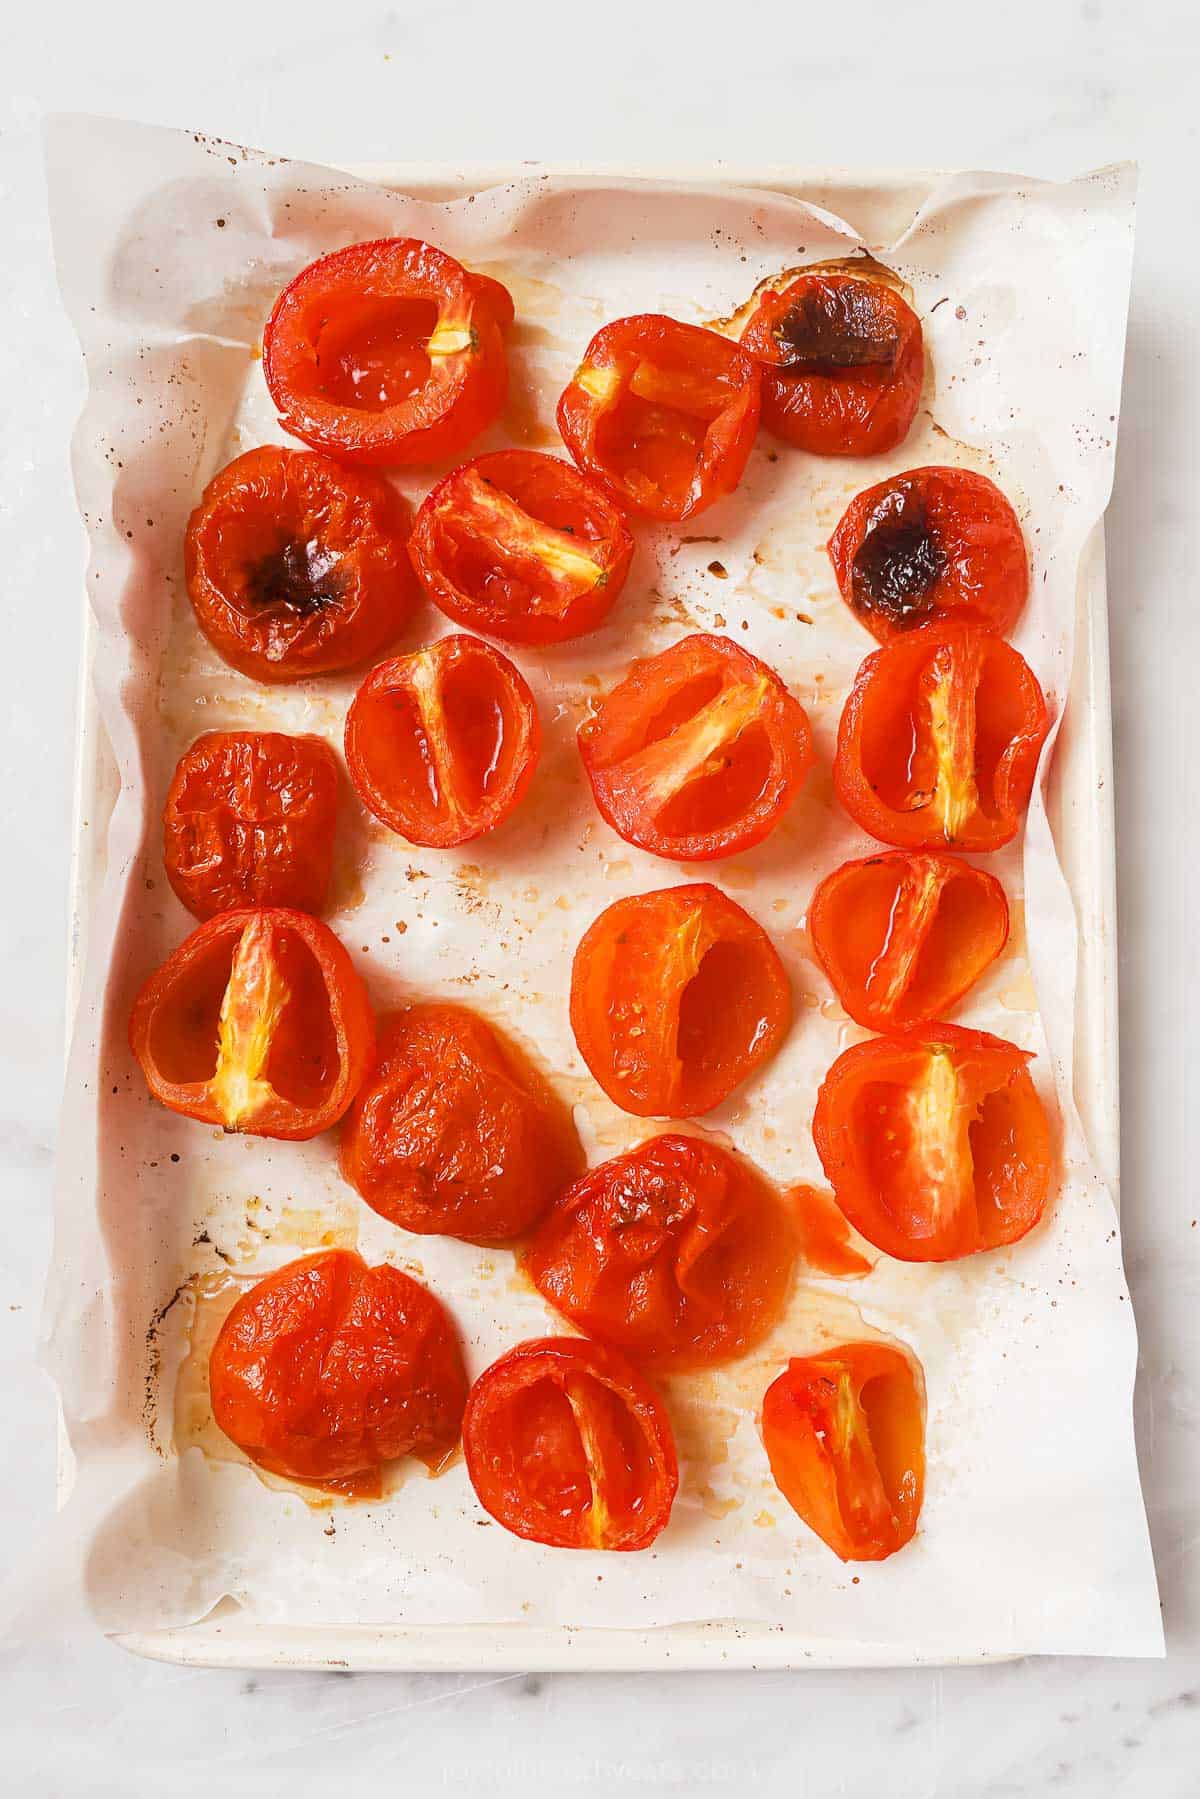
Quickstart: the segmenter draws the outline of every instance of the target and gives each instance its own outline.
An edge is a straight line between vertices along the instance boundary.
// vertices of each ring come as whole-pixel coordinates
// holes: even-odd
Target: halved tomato
[[[578,731],[579,746],[596,804],[620,836],[658,856],[702,861],[743,851],[764,839],[798,793],[813,759],[811,731],[804,710],[771,668],[728,638],[698,633],[678,642],[657,655],[637,662]]]

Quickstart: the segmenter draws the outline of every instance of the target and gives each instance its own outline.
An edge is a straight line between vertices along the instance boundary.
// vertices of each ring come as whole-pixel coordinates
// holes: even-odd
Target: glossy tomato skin
[[[1002,636],[1011,632],[1025,604],[1029,586],[1029,563],[1021,526],[1009,501],[990,479],[965,469],[931,466],[895,475],[855,496],[829,540],[828,550],[842,597],[859,620],[881,643],[938,621],[958,620]]]
[[[789,1289],[800,1238],[790,1211],[759,1171],[714,1143],[692,1135],[659,1135],[589,1170],[560,1197],[533,1238],[526,1255],[525,1268],[543,1296],[579,1329],[616,1346],[643,1364],[675,1369],[711,1366],[737,1357],[762,1338],[779,1316]]]
[[[346,1112],[374,1057],[374,1021],[364,985],[343,946],[325,924],[302,912],[281,907],[221,912],[193,931],[141,988],[130,1019],[130,1044],[153,1096],[175,1112],[227,1130],[281,1139],[308,1139],[333,1124]]]
[[[900,295],[883,281],[832,271],[812,271],[779,288],[766,288],[741,334],[741,346],[763,365],[762,421],[768,430],[788,443],[814,454],[851,457],[882,454],[898,446],[908,434],[918,405],[924,376],[924,348],[920,320]]]
[[[656,855],[681,860],[707,860],[744,851],[765,839],[795,798],[813,761],[811,729],[805,712],[771,668],[727,637],[697,633],[636,664],[578,731],[580,753],[599,811],[624,839]]]
[[[229,909],[271,905],[318,913],[325,905],[332,868],[339,782],[337,759],[322,738],[267,732],[205,732],[179,759],[164,806],[164,863],[171,886],[185,907],[201,921]]]
[[[898,851],[850,861],[833,871],[817,888],[809,909],[808,926],[813,948],[846,1011],[859,1024],[876,1031],[901,1029],[947,1015],[1002,951],[1008,938],[1009,914],[1003,887],[993,875],[942,851]]]
[[[947,1024],[927,1024],[855,1045],[835,1060],[819,1089],[813,1127],[814,1142],[841,1209],[861,1235],[887,1254],[904,1261],[949,1261],[1018,1241],[1040,1221],[1050,1193],[1053,1159],[1050,1125],[1026,1067],[1033,1056],[1001,1038]]]
[[[911,1352],[880,1340],[845,1343],[805,1358],[793,1358],[763,1396],[762,1433],[775,1484],[799,1516],[843,1562],[879,1561],[901,1549],[915,1535],[924,1493],[925,1390],[922,1369]]]
[[[285,430],[342,461],[387,467],[428,463],[460,453],[500,412],[507,390],[507,369],[502,331],[511,320],[511,298],[498,281],[472,275],[451,256],[422,240],[394,237],[348,246],[307,265],[279,295],[263,336],[263,366],[267,384]]]
[[[456,1329],[438,1299],[423,1285],[389,1264],[369,1268],[356,1252],[336,1248],[307,1256],[267,1275],[239,1299],[223,1325],[210,1355],[210,1391],[215,1422],[254,1462],[273,1473],[307,1483],[341,1482],[413,1453],[436,1467],[457,1442],[468,1389]]]
[[[589,343],[583,361],[559,400],[557,419],[560,432],[579,468],[606,486],[620,505],[652,519],[676,522],[695,516],[736,487],[751,451],[759,420],[761,380],[757,364],[732,342],[714,332],[654,313],[621,318],[602,327]]]
[[[420,593],[406,553],[411,519],[403,499],[378,477],[342,467],[328,457],[267,445],[242,454],[213,477],[189,520],[184,543],[187,591],[200,628],[226,662],[252,678],[272,685],[352,668],[389,644],[408,622]]]
[[[346,718],[345,749],[351,780],[363,804],[389,828],[412,843],[437,848],[455,847],[493,829],[513,812],[531,783],[540,749],[541,733],[534,698],[516,665],[490,645],[467,635],[452,635],[414,653],[379,664],[361,685]]]
[[[678,1487],[677,1457],[667,1413],[651,1385],[613,1348],[581,1338],[548,1338],[523,1343],[491,1365],[471,1388],[462,1430],[468,1475],[483,1508],[506,1529],[522,1538],[560,1548],[629,1551],[647,1548],[666,1526]]]
[[[583,1154],[570,1114],[524,1056],[479,1015],[460,1005],[416,1005],[381,1021],[377,1062],[355,1101],[342,1132],[341,1171],[372,1208],[393,1223],[416,1233],[441,1233],[484,1245],[508,1241],[530,1228],[583,1167]]]
[[[578,946],[572,969],[570,1017],[577,1044],[595,1079],[617,1106],[637,1116],[692,1117],[711,1111],[776,1053],[791,1023],[791,990],[778,953],[761,927],[738,905],[712,885],[695,883],[618,900],[595,919]]]
[[[528,450],[504,450],[480,457],[456,469],[437,484],[419,508],[409,549],[420,582],[438,608],[457,623],[515,643],[551,644],[573,639],[597,628],[609,614],[626,580],[634,543],[622,513],[599,485],[563,459]]]
[[[1014,648],[972,625],[954,622],[928,626],[882,647],[863,662],[840,718],[833,782],[842,804],[859,825],[878,840],[903,849],[990,852],[1016,836],[1029,799],[1049,721],[1045,698],[1033,672]]]

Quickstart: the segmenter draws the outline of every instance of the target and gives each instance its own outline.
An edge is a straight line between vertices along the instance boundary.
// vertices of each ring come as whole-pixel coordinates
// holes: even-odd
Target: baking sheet
[[[1161,1641],[1128,1419],[1134,1349],[1109,1193],[1097,1176],[1070,1100],[1075,928],[1042,809],[1035,805],[1025,848],[994,857],[1019,920],[1011,951],[960,1016],[1037,1048],[1042,1080],[1057,1087],[1067,1179],[1050,1221],[1016,1250],[939,1270],[883,1264],[856,1286],[805,1279],[773,1340],[734,1369],[667,1386],[684,1458],[684,1488],[670,1528],[651,1553],[629,1558],[555,1555],[484,1528],[460,1466],[434,1483],[405,1471],[386,1505],[317,1509],[231,1460],[207,1421],[197,1351],[234,1285],[320,1240],[345,1241],[423,1272],[460,1318],[474,1366],[551,1321],[502,1253],[405,1235],[374,1217],[337,1179],[330,1146],[229,1142],[150,1107],[124,1048],[124,1016],[135,985],[189,926],[162,879],[153,824],[176,753],[202,728],[258,721],[338,735],[352,680],[265,695],[221,665],[194,631],[178,568],[181,524],[203,480],[237,448],[278,436],[253,358],[262,319],[279,284],[320,249],[389,230],[424,234],[511,282],[519,310],[514,406],[480,449],[514,441],[554,448],[553,399],[601,319],[649,305],[699,319],[730,311],[765,273],[854,250],[849,228],[791,199],[710,188],[533,179],[446,206],[427,205],[188,136],[66,121],[50,144],[63,286],[85,343],[94,391],[78,444],[81,501],[92,525],[100,706],[122,773],[72,1065],[50,1351],[79,1465],[62,1537],[106,1629],[151,1629],[201,1616],[225,1593],[287,1625],[491,1624],[644,1627],[705,1618],[784,1632],[820,1659],[911,1659],[1047,1649],[1153,1654]],[[927,416],[899,454],[844,470],[760,443],[741,491],[688,529],[716,545],[647,529],[627,592],[603,633],[543,657],[518,656],[537,691],[549,742],[535,789],[509,827],[461,852],[416,852],[364,826],[342,845],[338,929],[382,1005],[413,990],[469,1000],[528,1042],[572,1101],[594,1158],[646,1133],[608,1105],[580,1066],[565,1019],[565,969],[583,926],[611,898],[693,876],[622,845],[592,813],[574,763],[573,730],[588,700],[638,654],[694,628],[727,629],[778,667],[811,712],[822,760],[802,802],[768,844],[716,873],[779,942],[798,994],[798,1028],[768,1074],[707,1121],[780,1179],[821,1178],[807,1132],[816,1082],[839,1050],[857,1037],[805,952],[803,908],[818,876],[868,842],[830,807],[829,756],[844,687],[871,644],[837,600],[822,545],[850,492],[897,466],[956,460],[994,472],[1022,509],[1035,556],[1034,599],[1017,640],[1053,696],[1066,694],[1080,557],[1109,491],[1128,268],[1130,176],[1112,171],[1061,187],[965,176],[947,180],[885,258],[912,284],[933,352]],[[785,1358],[863,1323],[913,1343],[930,1380],[930,1491],[917,1544],[881,1568],[844,1570],[799,1526],[770,1486],[752,1422],[757,1397]],[[426,613],[411,641],[445,628]]]

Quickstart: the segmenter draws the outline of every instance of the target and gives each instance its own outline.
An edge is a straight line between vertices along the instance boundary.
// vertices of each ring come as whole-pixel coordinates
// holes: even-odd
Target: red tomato
[[[925,1394],[922,1369],[910,1353],[881,1341],[861,1341],[841,1345],[804,1358],[793,1358],[763,1396],[762,1431],[773,1478],[791,1507],[843,1562],[879,1561],[901,1549],[914,1536],[923,1498]]]
[[[412,1007],[381,1022],[378,1058],[347,1119],[342,1138],[341,1170],[372,1208],[390,1221],[416,1233],[441,1233],[484,1244],[506,1241],[528,1229],[583,1167],[583,1154],[569,1113],[523,1055],[482,1018],[465,1007],[427,1003]]]
[[[1029,564],[1021,528],[1012,506],[994,483],[979,474],[952,467],[926,467],[893,476],[854,497],[827,545],[841,594],[860,621],[881,642],[938,620],[971,622],[1000,636],[1012,631],[1028,595]]]
[[[945,1261],[1008,1244],[1024,1236],[1041,1218],[1050,1191],[1052,1154],[1049,1124],[1026,1067],[1033,1057],[1009,1042],[984,1033],[943,1024],[931,1024],[857,1044],[837,1058],[819,1089],[813,1127],[815,1145],[843,1213],[863,1237],[888,1254],[905,1261]]]
[[[412,1453],[434,1467],[444,1459],[457,1441],[468,1387],[455,1327],[438,1299],[424,1286],[389,1264],[371,1268],[353,1251],[333,1248],[296,1260],[266,1276],[239,1299],[222,1326],[209,1358],[212,1411],[218,1426],[257,1464],[277,1474],[304,1482],[341,1482]]]
[[[409,550],[417,573],[434,604],[455,621],[513,642],[537,644],[558,643],[594,630],[606,618],[625,582],[634,544],[623,517],[604,491],[566,461],[529,450],[506,450],[483,456],[455,470],[433,489],[418,511]]]
[[[969,624],[930,625],[873,653],[863,662],[841,716],[834,768],[835,789],[846,810],[873,837],[901,848],[990,851],[1014,838],[1027,805],[1049,721],[1043,693],[1031,669],[1011,646]]]
[[[703,861],[745,850],[764,839],[794,799],[814,758],[806,713],[773,670],[727,637],[693,634],[653,657],[638,661],[579,730],[579,747],[598,808],[620,836],[658,856]]]
[[[808,923],[813,947],[847,1012],[859,1024],[878,1031],[903,1028],[946,1015],[1002,951],[1008,938],[1009,914],[1004,891],[997,878],[945,852],[893,852],[844,863],[820,884],[810,905]]]
[[[315,913],[323,908],[331,875],[339,780],[337,760],[320,737],[249,732],[207,732],[195,741],[177,763],[164,808],[164,863],[170,884],[185,907],[201,920],[228,909],[251,906],[286,907]]]
[[[248,676],[267,683],[289,682],[346,669],[366,660],[392,641],[411,617],[419,591],[405,550],[411,521],[405,503],[384,480],[313,454],[264,445],[233,460],[210,482],[188,522],[185,543],[186,586],[199,626],[227,663]]]
[[[690,1117],[710,1111],[776,1053],[791,1022],[791,997],[786,972],[765,931],[740,907],[712,885],[696,883],[618,900],[595,919],[578,946],[573,965],[569,1014],[577,1044],[596,1081],[621,1109],[638,1116]]]
[[[472,275],[450,255],[415,238],[390,238],[348,246],[307,265],[279,295],[263,335],[263,366],[267,384],[285,429],[316,448],[350,462],[390,466],[429,463],[459,453],[500,413],[508,387],[502,327],[512,321],[511,299],[497,281]]]
[[[443,848],[459,845],[493,829],[512,813],[530,784],[540,748],[540,727],[533,697],[521,673],[507,658],[486,643],[465,635],[452,635],[416,652],[380,663],[364,681],[349,709],[344,744],[351,779],[363,803],[388,827],[414,844]]]
[[[557,419],[560,432],[579,467],[603,483],[620,503],[649,518],[678,522],[693,516],[736,488],[752,447],[759,417],[760,379],[757,365],[732,342],[714,332],[655,314],[642,314],[607,323],[590,341],[583,361],[559,400]]]
[[[468,1473],[481,1505],[498,1522],[518,1537],[560,1548],[629,1551],[646,1548],[667,1524],[678,1485],[676,1452],[666,1411],[647,1381],[615,1351],[581,1338],[545,1338],[521,1344],[491,1365],[471,1388],[462,1432]]]
[[[710,1141],[686,1135],[660,1135],[588,1171],[558,1199],[529,1246],[524,1266],[542,1295],[581,1330],[614,1344],[638,1360],[675,1368],[708,1366],[733,1359],[761,1339],[779,1316],[786,1298],[799,1243],[792,1217],[768,1182],[751,1166]]]
[[[923,336],[919,319],[898,293],[881,281],[843,273],[816,271],[801,275],[780,290],[766,289],[742,332],[741,346],[763,365],[763,424],[782,439],[813,454],[851,456],[878,455],[896,447],[908,434],[919,400],[924,374]]]
[[[308,1139],[334,1123],[347,1111],[374,1054],[374,1023],[364,985],[340,942],[325,925],[305,913],[281,908],[222,912],[193,931],[141,988],[130,1019],[130,1044],[154,1097],[174,1111],[230,1131],[283,1139]]]

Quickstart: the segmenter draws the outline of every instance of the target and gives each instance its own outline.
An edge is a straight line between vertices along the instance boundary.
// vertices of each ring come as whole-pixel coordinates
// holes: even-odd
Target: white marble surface
[[[1170,1646],[1165,1664],[1047,1661],[941,1672],[769,1675],[411,1677],[211,1673],[140,1664],[97,1639],[6,1646],[0,1690],[0,1756],[6,1790],[23,1796],[323,1792],[330,1784],[546,1795],[623,1791],[974,1799],[1036,1794],[1171,1799],[1200,1792],[1200,1239],[1194,1070],[1200,1060],[1194,884],[1200,877],[1194,698],[1199,657],[1194,516],[1200,473],[1200,360],[1194,318],[1200,266],[1195,200],[1200,33],[1189,1],[1013,0],[1005,7],[862,0],[851,9],[762,0],[724,25],[699,1],[610,0],[593,14],[565,5],[479,3],[259,7],[214,0],[197,10],[118,0],[92,9],[56,0],[12,11],[0,33],[0,308],[0,548],[10,697],[0,716],[0,839],[7,871],[0,993],[0,1367],[11,1456],[0,1499],[6,1560],[20,1559],[52,1502],[54,1444],[51,1393],[30,1360],[50,1233],[51,1163],[61,1076],[71,749],[82,547],[67,476],[67,438],[82,388],[73,343],[57,306],[45,226],[36,123],[44,109],[94,110],[193,127],[319,160],[518,158],[995,167],[1059,175],[1130,154],[1144,167],[1137,266],[1109,552],[1118,768],[1126,1260],[1143,1342],[1137,1425]]]

